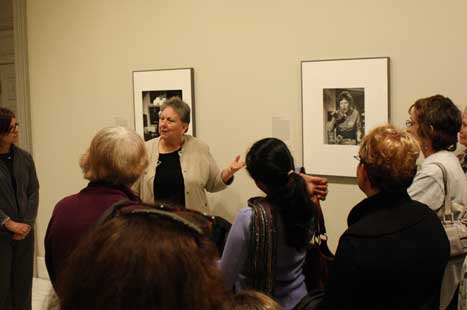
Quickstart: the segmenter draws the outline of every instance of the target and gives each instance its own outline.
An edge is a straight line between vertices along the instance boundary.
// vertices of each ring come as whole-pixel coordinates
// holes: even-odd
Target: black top
[[[154,196],[156,201],[160,203],[168,203],[174,206],[183,207],[185,206],[185,195],[184,180],[181,168],[179,154],[179,150],[169,153],[159,154],[159,159],[156,168],[156,176],[154,180]]]
[[[354,207],[348,217],[348,228],[340,238],[330,279],[326,291],[325,303],[328,309],[439,309],[440,289],[445,267],[449,257],[449,242],[443,227],[436,214],[424,204],[411,200],[406,192],[395,193],[383,192],[365,199]]]
[[[17,192],[17,185],[16,180],[14,176],[13,169],[13,157],[14,159],[13,153],[13,149],[11,146],[8,152],[9,153],[1,154],[0,155],[0,159],[4,162],[8,169],[10,176],[15,195],[16,204],[18,207]]]

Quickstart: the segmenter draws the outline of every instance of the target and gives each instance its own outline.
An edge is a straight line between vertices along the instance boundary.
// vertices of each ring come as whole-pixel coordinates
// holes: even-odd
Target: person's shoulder
[[[440,151],[435,153],[425,159],[420,168],[419,173],[420,174],[436,177],[442,177],[442,170],[441,166],[445,168],[448,173],[451,173],[457,170],[461,170],[459,162],[457,158],[453,152],[445,151]]]
[[[54,211],[53,210],[54,215],[62,212],[66,212],[64,211],[69,208],[73,208],[77,203],[79,200],[79,193],[77,193],[65,197],[58,201],[55,206]]]
[[[149,150],[153,148],[153,147],[159,143],[160,137],[156,137],[158,138],[151,139],[147,141],[145,141],[145,145],[147,150]]]
[[[184,146],[188,148],[193,148],[205,151],[207,151],[209,148],[207,144],[205,142],[198,138],[190,135],[185,135],[184,137],[186,145]]]
[[[420,202],[416,200],[411,199],[405,202],[405,210],[409,210],[414,213],[417,213],[421,215],[428,215],[437,218],[436,214],[429,206],[424,203]]]
[[[14,146],[14,151],[16,154],[25,158],[32,161],[33,159],[31,154],[27,151],[15,145]]]
[[[234,221],[243,223],[247,225],[251,222],[251,219],[253,215],[253,209],[249,207],[245,207],[245,208],[240,209],[237,214]]]

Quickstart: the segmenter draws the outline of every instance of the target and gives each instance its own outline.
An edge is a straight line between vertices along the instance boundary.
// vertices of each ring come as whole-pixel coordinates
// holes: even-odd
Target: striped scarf
[[[255,197],[248,200],[248,204],[253,210],[253,220],[250,229],[250,239],[247,262],[247,268],[248,272],[247,276],[250,281],[249,285],[251,289],[257,290],[269,295],[272,295],[274,281],[275,279],[274,274],[276,262],[277,236],[277,232],[275,220],[277,217],[274,210],[266,199],[262,197]]]

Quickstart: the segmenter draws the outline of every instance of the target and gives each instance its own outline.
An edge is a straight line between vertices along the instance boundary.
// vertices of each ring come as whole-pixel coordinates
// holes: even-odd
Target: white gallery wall
[[[209,144],[212,152],[220,167],[227,166],[237,154],[243,154],[255,140],[275,134],[287,140],[298,164],[302,164],[300,60],[310,60],[389,56],[390,60],[390,117],[395,125],[402,126],[407,116],[407,108],[418,98],[440,93],[450,96],[460,107],[467,103],[467,0],[385,1],[363,0],[343,1],[290,0],[286,1],[242,0],[233,1],[137,0],[31,0],[27,3],[33,146],[33,152],[41,185],[38,221],[39,256],[44,256],[43,237],[54,206],[59,199],[79,191],[86,183],[80,172],[78,161],[95,132],[106,125],[126,124],[133,128],[132,70],[141,70],[194,67],[197,136]],[[323,204],[331,247],[335,249],[340,235],[346,227],[346,218],[350,208],[364,197],[353,178],[331,177],[328,198]],[[237,173],[235,183],[222,193],[211,195],[212,212],[233,219],[238,209],[245,206],[248,198],[259,193],[245,171]]]

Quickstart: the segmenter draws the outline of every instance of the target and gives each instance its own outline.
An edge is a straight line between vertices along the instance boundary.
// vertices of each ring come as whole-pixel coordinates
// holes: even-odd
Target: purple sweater
[[[278,234],[279,238],[277,248],[277,256],[276,277],[273,289],[273,296],[283,307],[286,310],[294,308],[307,293],[304,276],[302,272],[302,267],[305,260],[305,251],[299,252],[294,248],[287,245],[285,241],[284,228],[281,221],[278,221]],[[252,220],[253,210],[248,207],[240,210],[233,224],[227,239],[226,245],[220,263],[220,267],[223,272],[226,288],[230,289],[235,285],[236,292],[244,289],[248,289],[247,285],[248,281],[245,275],[249,244],[250,234],[250,224]]]
[[[47,268],[52,284],[56,284],[58,272],[64,266],[65,260],[93,224],[97,221],[104,211],[117,202],[125,199],[133,201],[140,201],[127,187],[106,184],[90,182],[88,186],[76,194],[64,198],[57,203],[47,229],[45,240],[45,258]]]

